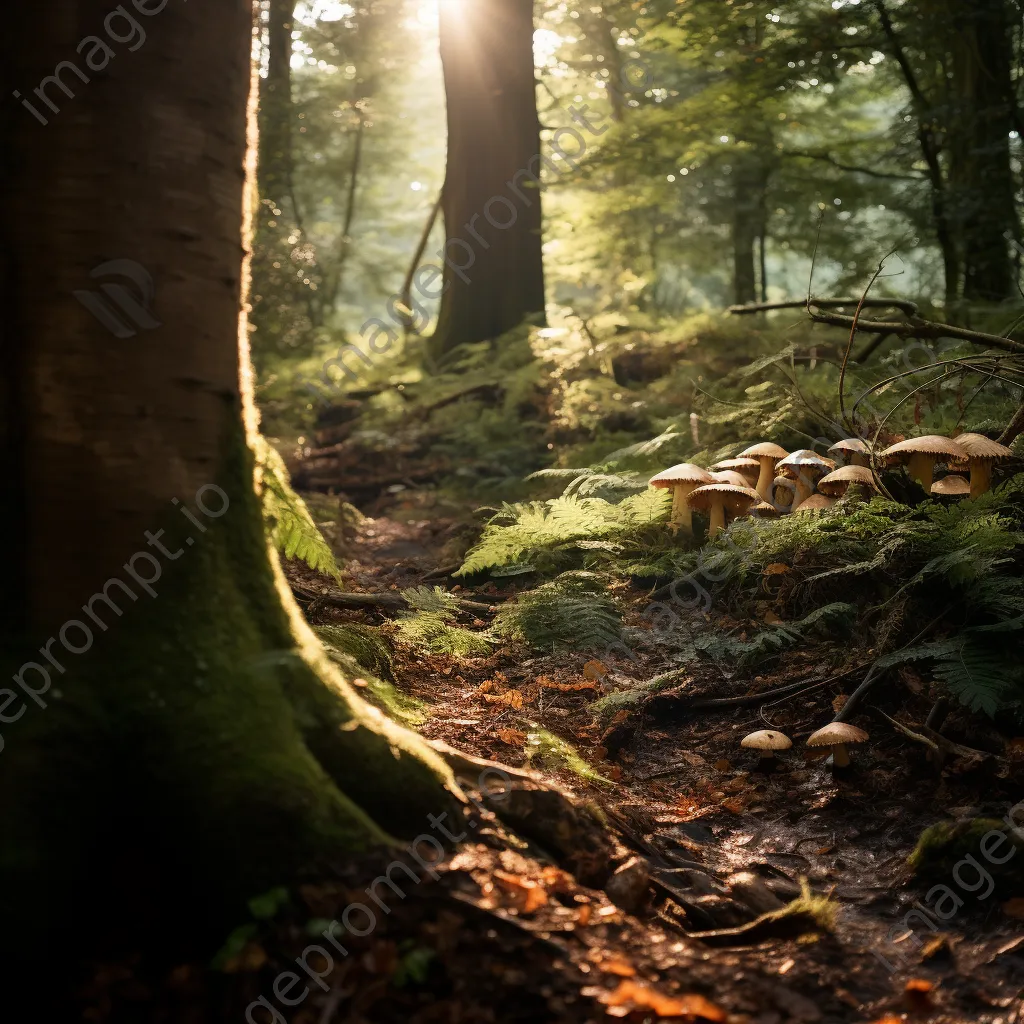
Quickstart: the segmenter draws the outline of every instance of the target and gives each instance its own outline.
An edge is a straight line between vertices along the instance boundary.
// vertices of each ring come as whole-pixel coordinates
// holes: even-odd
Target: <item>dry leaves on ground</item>
[[[661,1018],[687,1017],[723,1022],[727,1017],[724,1011],[705,997],[695,994],[689,994],[676,997],[665,995],[650,985],[626,979],[614,991],[602,991],[597,997],[608,1009],[609,1016],[625,1016],[634,1010],[649,1010]]]

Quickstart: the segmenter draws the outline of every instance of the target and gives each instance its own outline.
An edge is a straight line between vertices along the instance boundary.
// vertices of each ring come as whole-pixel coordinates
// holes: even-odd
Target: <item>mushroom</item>
[[[785,476],[777,476],[772,482],[772,502],[779,511],[791,511],[796,487],[795,481]]]
[[[818,490],[823,494],[829,497],[838,498],[843,496],[852,484],[862,484],[872,489],[877,490],[872,472],[866,467],[859,465],[849,465],[840,468],[830,473],[818,481]]]
[[[974,499],[991,489],[992,469],[995,463],[1014,456],[1011,449],[983,435],[975,433],[966,433],[955,438],[955,442],[968,453],[970,470],[970,496]]]
[[[966,478],[958,474],[950,474],[932,484],[931,493],[943,496],[965,496],[971,494],[971,485]]]
[[[699,487],[690,494],[689,503],[692,508],[708,510],[710,514],[709,539],[713,538],[726,527],[726,511],[735,516],[745,514],[759,499],[756,492],[750,488],[726,483],[715,483]]]
[[[840,455],[848,460],[849,465],[856,466],[869,467],[870,451],[869,446],[860,438],[848,438],[840,441],[828,449],[829,454]]]
[[[775,766],[775,752],[792,748],[792,741],[783,733],[773,730],[760,730],[747,735],[741,742],[741,747],[758,750],[759,756],[759,769],[769,771]]]
[[[692,519],[687,498],[691,492],[699,486],[713,482],[712,476],[701,467],[692,464],[684,463],[672,467],[652,477],[649,482],[651,487],[672,490],[673,499],[670,523],[674,532],[681,528],[692,534]]]
[[[812,748],[823,747],[831,747],[834,767],[841,768],[849,766],[850,760],[846,747],[850,744],[855,744],[867,741],[869,737],[868,733],[856,727],[844,722],[832,722],[812,734],[807,741],[807,746]]]
[[[793,513],[800,513],[825,510],[833,507],[836,503],[836,499],[828,497],[824,494],[816,493],[811,495],[793,509]]]
[[[711,472],[733,471],[738,472],[744,479],[752,488],[758,481],[760,472],[760,464],[758,460],[752,458],[738,457],[720,461],[711,467]]]
[[[757,518],[776,518],[781,514],[779,509],[771,502],[759,501],[751,507],[750,511],[753,516]]]
[[[883,451],[881,457],[887,460],[895,460],[906,463],[909,475],[920,482],[926,492],[930,492],[933,478],[934,465],[938,461],[958,463],[968,462],[969,457],[967,451],[957,442],[939,435],[926,435],[921,437],[911,438],[893,445]]]
[[[773,480],[775,476],[777,463],[788,455],[785,449],[771,442],[762,442],[749,447],[744,451],[740,453],[740,457],[757,459],[760,466],[760,472],[755,489],[764,501],[771,502]]]
[[[835,469],[836,463],[817,454],[810,450],[799,450],[779,461],[776,469],[784,475],[796,480],[796,489],[793,501],[794,509],[814,493],[815,481]]]
[[[729,484],[740,487],[749,488],[751,484],[747,477],[735,470],[726,469],[717,471],[711,473],[712,482]]]

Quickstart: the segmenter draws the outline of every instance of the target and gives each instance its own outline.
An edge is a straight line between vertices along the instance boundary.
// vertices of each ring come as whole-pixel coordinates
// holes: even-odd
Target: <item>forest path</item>
[[[638,855],[654,883],[655,898],[621,899],[599,923],[561,923],[513,905],[501,911],[523,920],[541,943],[560,933],[568,965],[593,964],[596,953],[625,962],[612,977],[705,987],[728,1012],[759,1022],[873,1021],[895,1013],[950,1024],[1014,1024],[1024,1019],[1024,928],[1004,911],[1009,895],[967,879],[959,886],[947,866],[934,880],[952,892],[939,919],[929,886],[911,879],[905,863],[923,829],[944,818],[1003,817],[1021,793],[990,764],[951,765],[939,776],[918,749],[878,717],[878,736],[853,753],[854,767],[844,778],[805,758],[801,740],[830,716],[843,682],[787,699],[770,710],[770,723],[796,740],[774,773],[763,774],[738,739],[765,724],[756,704],[690,710],[673,696],[599,724],[591,708],[595,698],[625,681],[622,672],[572,653],[536,656],[502,643],[487,657],[457,658],[398,647],[394,672],[398,687],[427,705],[421,733],[473,755],[538,771],[586,800],[597,801],[609,818],[623,855]],[[393,597],[409,586],[441,584],[485,607],[513,597],[516,585],[464,587],[449,577],[453,542],[466,529],[463,516],[430,516],[411,499],[363,522],[345,548],[345,590]],[[838,910],[833,929],[794,935],[781,925],[764,936],[735,940],[691,940],[686,934],[743,925],[764,909],[799,896],[802,880]],[[815,675],[821,651],[795,651],[771,673],[726,679],[718,668],[694,666],[680,689],[702,696],[756,692]],[[393,607],[318,611],[321,621],[384,623],[395,616]],[[573,772],[550,735],[569,741],[584,760],[590,779]],[[487,628],[489,615],[470,610],[460,615],[460,625],[480,631]],[[648,596],[632,593],[636,622]],[[523,878],[542,869],[514,859]],[[929,901],[930,915],[905,916]],[[711,620],[711,628],[736,629],[736,623]],[[581,887],[582,899],[608,901]],[[591,981],[589,996],[605,1000]]]

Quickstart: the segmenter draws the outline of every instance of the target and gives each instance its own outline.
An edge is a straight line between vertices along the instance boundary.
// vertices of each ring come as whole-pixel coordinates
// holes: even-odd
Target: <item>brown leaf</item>
[[[847,694],[838,694],[833,698],[832,705],[833,711],[837,713],[842,710],[849,698]]]
[[[548,902],[548,895],[544,888],[537,882],[499,870],[495,870],[492,875],[504,891],[512,896],[515,905],[523,914],[531,914]]]
[[[722,758],[717,761],[714,766],[717,771],[724,772],[731,770],[731,762],[727,759]]]
[[[678,752],[678,756],[687,763],[692,766],[699,767],[707,763],[705,758],[695,752],[683,750]]]
[[[791,571],[791,567],[783,563],[773,563],[766,566],[763,571],[763,575],[769,576],[786,574]]]
[[[600,680],[609,671],[606,665],[602,662],[598,660],[590,660],[584,664],[583,673],[586,680]]]
[[[739,814],[745,810],[749,802],[749,798],[742,796],[734,796],[722,801],[721,806],[732,813]]]
[[[764,613],[763,619],[764,623],[770,625],[776,625],[781,624],[785,621],[772,610],[769,610]]]
[[[624,1007],[641,1010],[649,1010],[659,1017],[680,1017],[684,1016],[697,1017],[713,1021],[726,1021],[726,1015],[723,1010],[702,996],[695,994],[690,994],[677,997],[667,996],[651,986],[631,980],[623,980],[614,991],[601,993],[597,999],[607,1006],[615,1008]]]
[[[485,694],[485,700],[492,703],[505,705],[513,709],[518,711],[523,709],[523,694],[518,690],[512,689],[503,694],[497,696],[489,694]]]
[[[483,681],[478,688],[478,692],[484,694],[491,692],[494,688],[495,684],[493,680],[489,679]]]
[[[500,740],[510,746],[519,748],[525,745],[527,738],[525,733],[515,729],[509,728],[498,729],[497,734]]]

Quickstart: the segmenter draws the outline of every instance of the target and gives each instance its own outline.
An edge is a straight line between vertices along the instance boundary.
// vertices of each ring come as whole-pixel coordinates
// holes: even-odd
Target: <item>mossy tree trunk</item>
[[[435,362],[460,345],[497,338],[532,315],[542,315],[545,309],[541,200],[536,176],[540,174],[540,126],[537,111],[533,43],[534,23],[533,0],[475,0],[462,4],[441,4],[441,49],[448,108],[448,160],[442,202],[447,237],[442,299],[438,326],[427,350]],[[564,143],[570,158],[574,155],[574,141]]]
[[[425,831],[428,816],[457,808],[454,783],[428,747],[360,702],[325,658],[297,612],[266,542],[254,482],[245,300],[254,107],[249,103],[252,8],[248,0],[225,0],[215,5],[175,3],[138,19],[148,34],[142,52],[121,51],[76,90],[45,126],[13,102],[5,105],[3,182],[7,203],[2,249],[4,403],[0,410],[5,478],[22,497],[4,542],[13,565],[0,579],[5,600],[21,612],[5,618],[2,648],[10,691],[0,691],[0,866],[5,947],[25,948],[57,919],[90,922],[83,943],[122,938],[158,922],[153,941],[236,924],[245,898],[292,878],[301,867]],[[10,90],[39,80],[110,12],[105,0],[57,0],[14,7],[0,49]],[[96,287],[89,270],[112,258],[135,260],[154,277],[156,329],[117,339],[74,298],[73,290]]]

